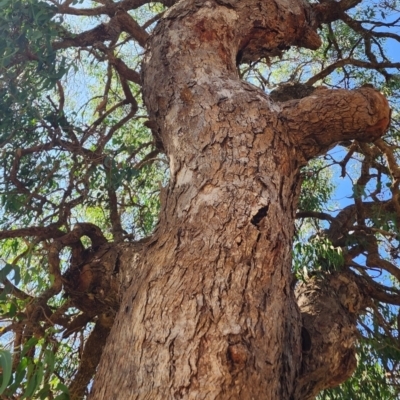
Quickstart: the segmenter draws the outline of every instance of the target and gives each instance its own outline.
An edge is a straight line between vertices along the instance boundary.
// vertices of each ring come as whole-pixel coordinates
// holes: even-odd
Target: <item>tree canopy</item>
[[[106,243],[139,243],[151,234],[157,223],[160,200],[169,178],[169,164],[159,137],[148,116],[142,100],[141,62],[146,50],[146,42],[160,17],[177,1],[113,0],[90,1],[86,0],[0,0],[0,261],[1,379],[0,398],[66,399],[83,397],[88,391],[119,302],[116,279],[107,269],[107,260],[115,255],[103,249]],[[321,0],[313,5],[321,23],[318,29],[323,43],[318,50],[290,48],[255,61],[238,54],[238,73],[242,79],[263,89],[276,103],[302,98],[325,88],[353,89],[370,84],[386,96],[392,109],[391,125],[385,137],[370,143],[355,140],[343,142],[304,167],[293,254],[293,283],[321,278],[336,271],[348,271],[363,294],[367,310],[359,319],[358,367],[353,377],[338,388],[327,390],[320,395],[320,399],[392,399],[400,395],[400,144],[399,93],[400,5],[397,0]],[[97,276],[84,265],[94,255],[99,258]]]

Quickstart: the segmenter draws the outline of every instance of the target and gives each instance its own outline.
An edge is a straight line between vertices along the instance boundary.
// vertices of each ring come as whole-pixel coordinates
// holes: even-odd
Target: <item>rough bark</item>
[[[356,327],[357,317],[368,305],[368,299],[359,288],[356,276],[349,272],[342,272],[324,276],[314,277],[307,283],[302,282],[296,288],[296,296],[303,320],[302,337],[302,344],[303,356],[301,373],[297,381],[294,399],[312,400],[321,390],[337,386],[348,378],[354,371],[357,364],[354,345],[358,337],[358,332]]]
[[[105,348],[90,399],[304,399],[325,385],[306,385],[307,376],[315,371],[302,362],[302,319],[291,285],[291,249],[296,208],[300,185],[299,169],[309,159],[326,151],[337,142],[345,139],[372,140],[381,136],[389,123],[389,108],[383,96],[369,87],[354,91],[317,90],[306,98],[276,104],[259,89],[239,80],[236,64],[238,59],[250,61],[266,55],[273,55],[292,45],[317,48],[320,40],[312,28],[309,5],[302,1],[221,0],[209,1],[182,0],[166,13],[152,36],[143,69],[143,93],[154,129],[162,142],[170,161],[171,179],[162,199],[160,222],[154,235],[144,244],[141,252],[129,264],[131,279]]]

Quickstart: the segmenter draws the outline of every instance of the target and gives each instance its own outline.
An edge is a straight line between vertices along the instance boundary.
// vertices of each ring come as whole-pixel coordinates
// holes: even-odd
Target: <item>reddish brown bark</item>
[[[334,387],[346,380],[354,371],[357,364],[354,345],[358,337],[358,332],[356,327],[357,317],[368,305],[369,300],[363,294],[356,276],[349,272],[344,272],[321,277],[313,277],[307,283],[301,282],[296,289],[296,298],[302,314],[303,325],[302,332],[302,345],[303,355],[301,372],[299,378],[296,382],[296,386],[294,398],[304,400],[311,400],[323,389]]]
[[[309,6],[303,1],[220,0],[208,1],[183,0],[168,11],[154,32],[143,68],[143,91],[154,129],[161,139],[170,161],[171,176],[170,183],[163,196],[159,225],[152,238],[146,242],[125,271],[132,276],[100,363],[91,399],[164,399],[169,398],[207,399],[301,399],[315,392],[315,384],[305,389],[308,370],[302,370],[301,328],[302,320],[291,286],[291,251],[295,214],[300,184],[299,169],[309,159],[326,151],[338,141],[351,138],[374,140],[383,134],[389,122],[389,108],[385,99],[373,89],[365,88],[353,92],[320,90],[305,98],[280,104],[272,102],[261,90],[239,80],[236,65],[237,57],[249,60],[276,53],[292,45],[318,48],[319,39],[313,30]]]

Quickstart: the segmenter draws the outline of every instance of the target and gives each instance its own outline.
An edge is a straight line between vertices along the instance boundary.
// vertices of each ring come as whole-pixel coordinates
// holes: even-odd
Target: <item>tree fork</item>
[[[174,398],[197,399],[302,399],[327,385],[307,385],[307,370],[302,370],[302,318],[291,287],[291,250],[300,181],[299,170],[309,159],[327,151],[337,142],[345,139],[374,140],[382,136],[389,123],[389,105],[381,94],[370,88],[348,91],[317,90],[307,97],[279,104],[272,102],[264,92],[239,79],[236,66],[238,55],[245,61],[276,54],[292,45],[316,49],[321,42],[313,30],[312,7],[303,1],[218,0],[210,1],[183,0],[167,11],[154,31],[143,66],[143,95],[152,123],[161,139],[170,161],[171,180],[163,196],[159,225],[138,256],[129,261],[127,256],[123,268],[133,281],[126,291],[102,356],[90,399],[157,399]],[[108,373],[111,365],[115,373]]]

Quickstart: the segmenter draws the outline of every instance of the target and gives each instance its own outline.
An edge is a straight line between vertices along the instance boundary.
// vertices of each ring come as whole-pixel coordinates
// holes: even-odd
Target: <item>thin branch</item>
[[[45,227],[34,227],[24,228],[12,230],[6,230],[0,231],[0,240],[9,238],[30,237],[37,237],[40,241],[43,240],[60,237],[66,234],[60,230],[60,226],[59,222]]]
[[[400,68],[400,63],[384,62],[377,63],[373,63],[356,59],[350,58],[339,60],[327,67],[311,78],[306,82],[306,85],[312,85],[321,80],[325,78],[332,73],[338,68],[340,68],[346,65],[351,65],[367,69],[373,69],[378,70],[386,68]]]
[[[296,218],[314,218],[326,220],[333,222],[336,219],[330,215],[326,213],[313,211],[300,211],[296,213]]]

